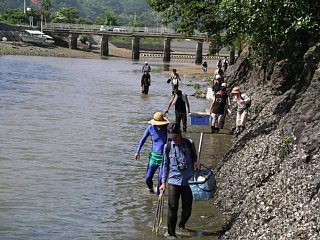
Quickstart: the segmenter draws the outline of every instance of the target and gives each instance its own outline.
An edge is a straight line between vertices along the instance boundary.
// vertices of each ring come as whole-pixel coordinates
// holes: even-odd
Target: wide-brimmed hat
[[[231,93],[233,94],[237,94],[240,93],[240,87],[235,87],[233,88]]]
[[[159,112],[156,112],[154,115],[153,119],[152,119],[149,121],[148,122],[149,124],[156,125],[164,125],[169,123],[169,120],[168,119],[164,117],[163,113]]]

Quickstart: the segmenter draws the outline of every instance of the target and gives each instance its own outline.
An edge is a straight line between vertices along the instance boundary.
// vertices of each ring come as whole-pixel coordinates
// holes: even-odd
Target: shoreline
[[[122,48],[118,48],[114,46],[109,46],[110,56],[104,57],[100,56],[99,48],[93,48],[93,50],[89,51],[78,49],[72,49],[56,46],[51,46],[45,47],[33,45],[21,42],[8,42],[0,41],[0,56],[9,55],[35,56],[54,57],[78,58],[87,59],[131,59],[131,51],[127,49]],[[209,66],[216,66],[216,60],[206,60],[209,64],[208,73],[203,73],[200,65],[196,65],[193,60],[189,59],[177,59],[178,61],[172,60],[169,64],[171,65],[169,70],[164,73],[170,73],[172,68],[176,65],[183,63],[187,63],[184,65],[179,65],[178,73],[179,73],[181,77],[184,75],[207,78],[213,75],[215,68]],[[149,57],[145,57],[141,56],[139,61],[157,61],[161,62],[161,59]]]

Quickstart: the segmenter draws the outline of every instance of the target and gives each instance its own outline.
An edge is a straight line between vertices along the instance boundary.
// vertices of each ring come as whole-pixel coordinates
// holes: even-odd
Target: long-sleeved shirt
[[[153,125],[150,125],[145,131],[140,141],[136,150],[136,153],[140,153],[140,151],[146,140],[149,136],[151,136],[152,142],[152,152],[159,153],[157,154],[162,154],[164,144],[167,142],[167,133],[166,126],[168,125],[163,125],[159,130],[157,126]]]
[[[193,176],[194,172],[194,164],[197,160],[196,149],[193,141],[186,139],[183,138],[181,143],[178,145],[171,141],[166,144],[171,144],[170,150],[168,154],[166,154],[166,149],[167,147],[165,143],[164,150],[163,166],[162,173],[162,183],[167,183],[174,185],[183,186],[188,185],[189,179]],[[183,170],[179,170],[178,166],[179,164],[187,167]],[[186,142],[190,141],[190,143]]]
[[[250,97],[243,93],[239,94],[241,95],[235,96],[234,95],[233,102],[234,102],[238,103],[237,104],[238,108],[237,108],[240,112],[246,109],[247,108],[246,104],[251,101]],[[239,101],[241,100],[245,101],[242,103]]]

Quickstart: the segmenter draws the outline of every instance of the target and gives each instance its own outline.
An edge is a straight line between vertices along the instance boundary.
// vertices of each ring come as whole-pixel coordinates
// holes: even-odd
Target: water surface
[[[167,77],[161,71],[169,66],[160,63],[152,62],[152,82],[149,95],[140,95],[140,71],[143,63],[124,60],[101,60],[43,57],[1,56],[0,62],[0,239],[153,239],[151,233],[156,197],[147,193],[144,179],[147,159],[151,144],[148,140],[141,153],[142,157],[139,161],[133,160],[133,155],[138,142],[154,112],[165,110],[170,96],[170,87],[166,82]],[[196,203],[190,225],[194,230],[191,236],[215,235],[217,216],[212,206],[212,202]],[[212,153],[212,147],[217,140],[209,132],[209,127],[199,128],[190,126],[187,137],[195,138],[197,143],[200,131],[207,131],[203,154],[204,159]],[[192,111],[204,111],[208,102],[189,96]],[[190,94],[194,92],[192,88],[182,85],[182,90]],[[172,110],[168,118],[174,119]]]

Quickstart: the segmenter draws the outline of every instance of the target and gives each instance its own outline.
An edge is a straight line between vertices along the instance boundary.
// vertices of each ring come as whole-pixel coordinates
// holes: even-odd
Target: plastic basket
[[[212,170],[208,168],[204,168],[206,169],[201,169],[196,171],[193,177],[189,182],[190,187],[193,195],[193,200],[195,201],[204,200],[208,200],[213,197],[213,195],[216,189],[216,182],[214,174]],[[200,177],[199,179],[200,176],[202,180],[199,181]]]
[[[209,123],[209,121],[210,115],[198,113],[192,113],[189,115],[190,125],[208,125]]]

